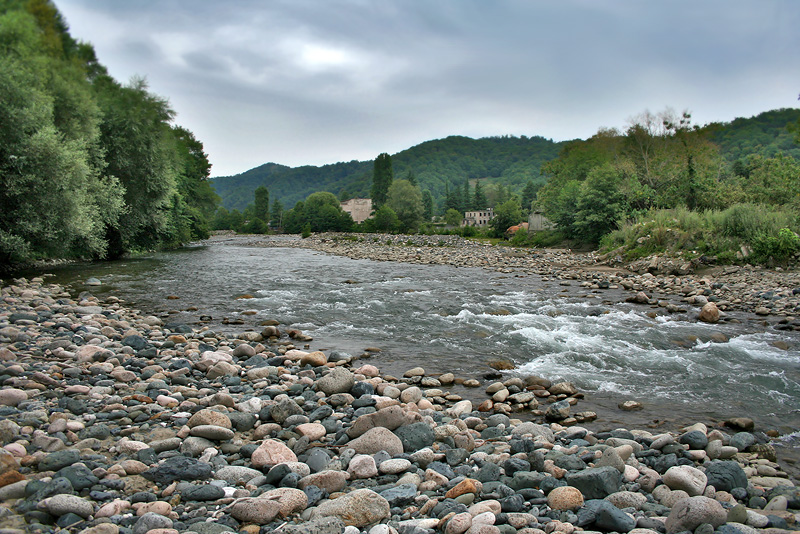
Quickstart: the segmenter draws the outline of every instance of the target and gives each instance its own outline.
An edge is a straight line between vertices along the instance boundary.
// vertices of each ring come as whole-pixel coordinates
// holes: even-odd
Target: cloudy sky
[[[395,153],[424,141],[448,136],[539,135],[556,140],[590,137],[600,127],[624,127],[629,118],[643,111],[690,110],[696,123],[727,121],[772,109],[800,106],[800,3],[796,0],[679,0],[656,2],[642,0],[227,0],[55,0],[75,38],[93,43],[99,59],[120,82],[137,75],[146,76],[152,91],[169,99],[179,122],[204,142],[216,176],[239,173],[269,161],[292,166],[372,159],[381,152]]]

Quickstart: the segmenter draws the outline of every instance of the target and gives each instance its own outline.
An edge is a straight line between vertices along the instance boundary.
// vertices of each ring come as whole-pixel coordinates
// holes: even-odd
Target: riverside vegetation
[[[230,336],[184,324],[172,324],[128,307],[113,295],[100,300],[86,290],[77,297],[37,277],[0,288],[0,414],[0,528],[7,533],[68,531],[85,534],[158,533],[287,532],[291,534],[432,534],[572,534],[577,532],[779,534],[795,528],[800,506],[800,492],[778,463],[768,436],[742,416],[715,428],[699,422],[675,433],[619,428],[592,431],[578,423],[592,414],[572,411],[583,396],[569,383],[554,384],[539,377],[512,378],[488,384],[486,394],[494,404],[477,407],[456,392],[475,379],[445,375],[431,376],[421,368],[408,369],[401,377],[382,376],[377,367],[347,353],[302,350],[311,338],[274,322]]]

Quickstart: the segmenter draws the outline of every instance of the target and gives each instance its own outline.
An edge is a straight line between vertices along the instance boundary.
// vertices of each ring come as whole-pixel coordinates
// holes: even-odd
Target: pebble
[[[717,528],[721,534],[751,534],[796,517],[800,493],[775,460],[766,439],[744,418],[723,426],[694,425],[678,433],[635,430],[591,431],[568,419],[579,393],[572,383],[509,379],[488,386],[486,399],[507,391],[493,401],[499,406],[517,404],[513,410],[480,412],[471,401],[450,395],[449,386],[459,380],[451,373],[433,377],[422,368],[410,369],[401,379],[382,376],[377,365],[352,366],[354,360],[319,351],[291,353],[279,328],[258,341],[182,327],[179,338],[167,320],[130,310],[112,297],[74,299],[61,288],[37,280],[16,280],[0,293],[0,349],[15,356],[0,360],[0,474],[3,520],[23,531],[26,521],[88,534],[152,534],[285,531],[289,534],[431,534],[573,534],[577,528],[646,534]],[[9,323],[11,313],[32,313],[49,313],[49,321]]]

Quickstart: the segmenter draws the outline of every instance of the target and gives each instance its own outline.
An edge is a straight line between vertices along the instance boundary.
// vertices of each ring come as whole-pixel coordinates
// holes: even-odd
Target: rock
[[[683,465],[670,467],[662,477],[665,484],[672,490],[684,490],[690,497],[702,495],[707,485],[707,479],[706,474],[694,467]]]
[[[190,429],[190,435],[217,441],[231,440],[235,434],[233,430],[219,426],[211,425],[198,425]]]
[[[218,479],[223,480],[233,485],[246,483],[256,477],[264,474],[261,471],[243,466],[226,466],[216,470],[215,477]]]
[[[619,491],[621,484],[621,474],[619,470],[613,467],[607,466],[605,467],[591,468],[573,473],[569,473],[565,476],[568,485],[575,487],[581,491],[585,498],[590,499],[602,499],[611,494]]]
[[[232,424],[230,419],[227,415],[215,410],[207,409],[201,409],[190,417],[187,423],[188,428],[192,428],[199,426],[211,425],[228,429],[232,429]]]
[[[230,515],[239,521],[247,523],[253,523],[259,525],[263,525],[268,523],[275,519],[282,510],[282,506],[278,501],[267,498],[245,498],[232,504],[229,509]]]
[[[171,529],[173,526],[173,522],[170,518],[150,512],[143,515],[137,520],[132,529],[132,534],[144,534],[159,529]]]
[[[398,405],[383,408],[373,413],[363,415],[357,418],[347,431],[348,436],[352,438],[357,438],[372,428],[381,427],[393,430],[409,422],[405,411]]]
[[[570,404],[566,400],[562,400],[554,403],[549,406],[546,412],[545,416],[548,421],[561,421],[569,417],[570,411]]]
[[[703,496],[695,496],[677,501],[666,520],[665,525],[668,534],[686,531],[692,531],[703,523],[707,523],[716,528],[725,523],[727,519],[727,512],[718,501]]]
[[[28,399],[27,393],[23,390],[14,388],[4,388],[0,390],[0,405],[5,406],[17,406],[21,402]]]
[[[756,443],[755,437],[751,434],[747,432],[738,432],[732,436],[730,440],[730,446],[735,447],[739,452],[743,452],[748,448]]]
[[[308,521],[298,524],[290,524],[283,526],[280,530],[286,534],[343,534],[345,531],[345,524],[340,518],[325,518],[316,520]]]
[[[280,508],[278,516],[282,518],[286,518],[293,514],[302,512],[308,507],[308,497],[302,490],[291,488],[277,488],[268,491],[259,496],[259,498],[269,499],[279,504]]]
[[[347,471],[353,479],[362,479],[375,477],[378,473],[378,468],[373,457],[369,455],[362,454],[358,454],[350,460]]]
[[[559,510],[575,510],[583,506],[584,502],[583,494],[577,488],[569,486],[555,487],[547,496],[547,503],[552,509]]]
[[[206,463],[200,462],[196,459],[183,456],[176,456],[166,459],[160,464],[140,474],[148,480],[164,485],[177,480],[201,480],[211,477],[211,466]]]
[[[546,389],[553,395],[561,395],[563,394],[569,396],[577,394],[577,388],[570,382],[560,382],[553,385]]]
[[[381,492],[380,496],[384,498],[389,503],[390,507],[396,507],[403,506],[412,502],[417,495],[417,486],[414,484],[400,484]]]
[[[358,489],[334,499],[322,503],[311,511],[310,519],[317,519],[335,517],[341,519],[346,525],[362,528],[390,517],[390,506],[387,500],[370,489]]]
[[[430,446],[434,443],[435,437],[434,432],[427,423],[419,422],[399,427],[393,433],[400,438],[405,453],[412,453]]]
[[[225,497],[225,490],[218,486],[211,484],[205,484],[201,485],[193,485],[181,491],[181,497],[183,501],[214,501]]]
[[[344,490],[347,485],[348,473],[343,471],[329,470],[325,470],[317,473],[313,473],[300,479],[297,486],[301,489],[305,489],[311,486],[315,486],[329,493],[333,493]]]
[[[319,351],[315,351],[305,355],[300,358],[300,365],[303,366],[308,365],[314,367],[319,367],[325,365],[327,362],[327,358],[323,352]]]
[[[374,454],[382,450],[386,451],[391,456],[399,455],[403,453],[403,445],[399,437],[390,430],[383,427],[376,427],[369,430],[364,434],[348,443],[348,447],[361,454]]]
[[[620,473],[624,473],[625,467],[625,463],[615,448],[609,448],[604,450],[600,459],[595,462],[595,467],[599,468],[600,467],[609,466],[617,469]]]
[[[698,317],[699,320],[704,322],[711,323],[718,323],[720,316],[720,312],[715,303],[713,302],[708,302],[702,307]]]
[[[354,375],[348,370],[342,367],[335,367],[325,376],[316,381],[316,386],[317,390],[321,391],[328,396],[338,393],[346,393],[351,390],[355,382]]]
[[[611,502],[604,500],[588,500],[578,514],[578,518],[577,525],[581,527],[593,526],[602,531],[610,531],[622,533],[627,533],[636,527],[636,520],[616,507]]]
[[[477,480],[469,478],[465,478],[454,487],[447,491],[445,497],[449,499],[454,499],[460,496],[468,493],[477,494],[481,492],[483,486],[481,482]]]
[[[689,445],[690,450],[704,450],[708,444],[708,439],[705,433],[699,429],[682,434],[679,438],[680,443]]]
[[[729,492],[735,488],[747,488],[747,477],[744,471],[738,463],[734,461],[714,461],[705,465],[705,472],[707,479],[707,484],[714,487],[717,491],[725,491]]]
[[[251,463],[254,468],[259,468],[268,467],[282,463],[289,462],[297,462],[297,457],[294,452],[281,442],[276,440],[268,439],[263,441],[261,445],[251,454]]]
[[[627,400],[618,404],[618,408],[624,411],[638,411],[643,409],[642,403],[632,400]]]
[[[61,516],[70,513],[76,514],[86,519],[94,513],[94,507],[91,502],[76,495],[62,494],[58,494],[43,500],[38,503],[37,508],[47,512],[54,516]]]
[[[467,512],[461,512],[463,513],[456,514],[450,518],[445,527],[444,534],[462,534],[468,530],[472,525],[472,515]]]

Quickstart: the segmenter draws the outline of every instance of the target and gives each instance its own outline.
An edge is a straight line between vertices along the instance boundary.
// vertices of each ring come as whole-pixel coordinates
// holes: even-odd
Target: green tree
[[[444,216],[445,222],[448,226],[455,227],[460,226],[463,219],[463,214],[455,209],[451,208],[446,211]]]
[[[279,228],[283,226],[283,206],[279,199],[275,198],[273,201],[271,210],[270,215],[270,223],[274,226]]]
[[[395,213],[401,224],[401,231],[407,233],[413,233],[417,232],[422,221],[424,208],[423,204],[422,195],[418,187],[413,185],[408,180],[398,180],[393,182],[389,189],[386,203]]]
[[[490,234],[494,237],[504,237],[508,228],[520,223],[522,219],[522,212],[518,201],[511,199],[496,207],[494,212],[495,216],[489,223],[491,230]]]
[[[98,116],[84,79],[56,57],[58,50],[52,51],[42,48],[46,34],[41,34],[34,18],[26,12],[9,10],[0,16],[0,160],[0,264],[27,261],[35,257],[104,256],[107,247],[103,238],[104,226],[116,222],[122,207],[118,183],[114,178],[103,179],[96,164],[99,150],[97,126]],[[71,102],[89,98],[88,103],[71,110],[66,107],[67,96]],[[54,84],[60,87],[55,94]]]
[[[581,185],[577,199],[571,233],[583,241],[593,243],[599,242],[600,238],[618,227],[618,222],[628,213],[629,207],[620,189],[621,176],[616,168],[610,164],[606,164],[591,171],[588,177]]]
[[[476,181],[473,200],[472,204],[472,208],[476,210],[482,210],[488,208],[488,201],[481,184],[480,181]]]
[[[181,216],[188,220],[190,237],[194,239],[208,239],[212,218],[220,201],[220,197],[215,192],[209,181],[210,170],[211,166],[205,153],[201,142],[195,138],[191,132],[179,126],[173,126],[172,130],[175,141],[175,148],[178,160],[177,167],[177,187],[182,207]]]
[[[423,210],[423,220],[426,222],[430,222],[432,219],[434,210],[433,209],[433,199],[432,195],[430,191],[426,189],[422,192]]]
[[[381,206],[386,202],[389,188],[393,180],[393,173],[392,160],[390,155],[386,153],[382,153],[375,159],[373,173],[373,180],[371,194],[373,205],[376,209]]]
[[[393,233],[399,230],[401,224],[395,212],[387,205],[383,205],[375,212],[374,219],[374,227],[376,231],[388,233]]]
[[[536,198],[536,194],[537,190],[532,180],[528,180],[525,187],[522,192],[521,207],[524,213],[531,213],[533,203]]]
[[[270,210],[269,209],[269,190],[264,186],[260,186],[254,190],[254,216],[259,219],[265,222],[269,221]]]

